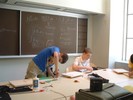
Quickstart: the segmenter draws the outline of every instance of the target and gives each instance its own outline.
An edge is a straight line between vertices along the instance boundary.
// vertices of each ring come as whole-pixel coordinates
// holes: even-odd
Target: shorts
[[[29,63],[27,71],[25,77],[25,79],[32,78],[33,78],[42,73],[42,72],[34,62],[32,59]]]

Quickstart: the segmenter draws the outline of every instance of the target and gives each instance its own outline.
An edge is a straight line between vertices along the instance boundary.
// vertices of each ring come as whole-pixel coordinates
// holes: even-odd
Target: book
[[[45,82],[49,82],[58,80],[58,78],[48,77],[43,76],[39,78],[39,81],[40,83]]]
[[[87,73],[91,73],[92,71],[86,69],[82,69],[77,71],[80,71],[78,72]]]
[[[112,69],[113,71],[119,74],[128,73],[130,71],[123,69]]]

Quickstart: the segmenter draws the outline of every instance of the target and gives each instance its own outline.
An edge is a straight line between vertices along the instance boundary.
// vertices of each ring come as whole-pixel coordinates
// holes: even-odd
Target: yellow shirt
[[[129,59],[128,67],[133,69],[133,62],[132,64],[130,60]]]

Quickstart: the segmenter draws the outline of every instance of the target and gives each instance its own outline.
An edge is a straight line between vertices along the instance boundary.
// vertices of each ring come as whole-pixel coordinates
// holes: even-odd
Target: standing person
[[[59,71],[58,66],[59,62],[62,64],[66,63],[66,62],[68,59],[68,55],[65,53],[61,53],[59,48],[55,46],[51,46],[51,47],[46,48],[39,52],[30,62],[28,66],[27,72],[25,77],[26,79],[29,78],[33,78],[38,75],[42,73],[43,72],[44,72],[48,75],[49,73],[53,78],[54,76],[58,77],[59,75]],[[55,65],[55,70],[53,73],[52,70],[51,71],[53,65]]]
[[[128,65],[129,69],[129,77],[133,77],[133,53],[130,57]]]
[[[85,48],[83,51],[82,55],[78,57],[77,56],[73,64],[72,65],[72,69],[78,71],[83,71],[81,72],[86,71],[93,71],[93,67],[91,66],[90,59],[92,55],[92,52],[90,48]]]

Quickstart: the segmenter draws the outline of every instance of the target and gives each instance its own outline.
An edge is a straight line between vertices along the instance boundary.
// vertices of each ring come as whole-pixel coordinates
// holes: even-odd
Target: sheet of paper
[[[81,76],[84,74],[80,72],[73,71],[73,72],[62,73],[63,76],[67,77],[72,78],[76,77]]]
[[[125,86],[123,88],[131,92],[133,92],[133,86],[129,85]]]

